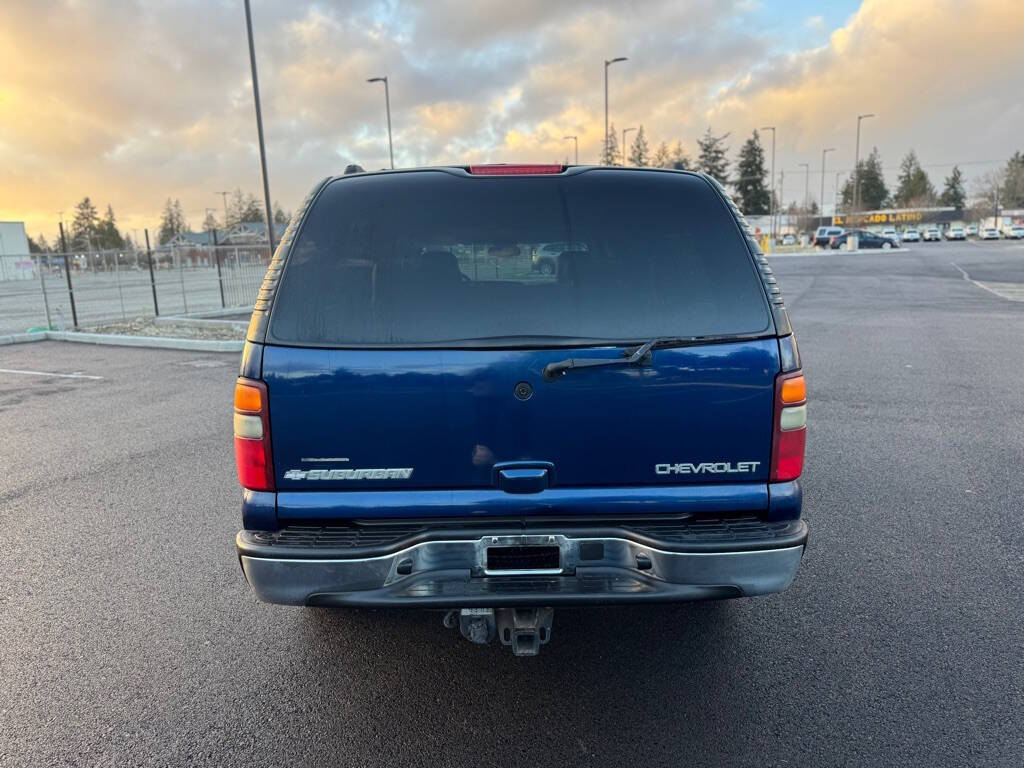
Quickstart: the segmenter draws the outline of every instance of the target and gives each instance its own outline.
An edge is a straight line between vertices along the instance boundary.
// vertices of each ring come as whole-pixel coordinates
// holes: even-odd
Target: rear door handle
[[[500,469],[497,474],[498,488],[508,493],[538,493],[549,487],[549,474],[547,468],[533,467],[526,468],[512,468]]]

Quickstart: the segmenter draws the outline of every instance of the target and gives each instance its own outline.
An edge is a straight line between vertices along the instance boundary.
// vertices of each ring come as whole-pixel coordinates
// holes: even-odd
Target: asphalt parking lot
[[[781,257],[773,260],[799,338],[811,395],[804,507],[812,538],[796,583],[782,595],[730,602],[556,612],[552,642],[534,659],[515,659],[506,649],[474,647],[443,628],[437,613],[348,612],[263,605],[251,597],[233,554],[240,507],[231,446],[231,395],[237,356],[45,343],[0,347],[0,521],[4,536],[0,588],[0,765],[589,765],[1024,766],[1024,474],[1024,305],[991,288],[1024,283],[1024,245],[1003,243],[913,245],[908,253]]]

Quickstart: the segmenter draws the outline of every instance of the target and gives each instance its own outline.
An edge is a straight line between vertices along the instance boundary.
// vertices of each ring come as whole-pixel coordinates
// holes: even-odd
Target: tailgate
[[[771,445],[774,380],[779,369],[777,340],[761,339],[654,351],[650,365],[601,367],[571,371],[551,382],[540,373],[546,364],[567,358],[619,357],[622,347],[558,349],[455,350],[449,349],[344,350],[266,346],[263,359],[263,378],[268,385],[274,467],[279,491],[458,489],[493,489],[499,484],[495,465],[547,469],[546,487],[560,488],[767,483]]]

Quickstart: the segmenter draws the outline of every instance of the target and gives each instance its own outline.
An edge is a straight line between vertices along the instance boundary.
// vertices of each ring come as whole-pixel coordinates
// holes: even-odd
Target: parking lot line
[[[32,375],[50,377],[97,380],[101,380],[105,377],[78,373],[73,373],[67,374],[37,371],[28,370],[6,369],[0,369],[0,374]]]
[[[996,296],[1011,301],[1024,301],[1024,284],[999,282],[985,283],[974,279],[962,268],[954,262],[950,262],[953,266],[961,272],[963,279]]]

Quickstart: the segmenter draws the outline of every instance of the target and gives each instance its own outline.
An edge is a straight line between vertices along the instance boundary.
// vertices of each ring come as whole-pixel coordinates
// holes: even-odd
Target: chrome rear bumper
[[[423,541],[384,554],[362,557],[317,556],[313,550],[308,557],[276,557],[253,546],[254,532],[240,531],[237,541],[240,562],[250,586],[261,600],[272,603],[432,608],[565,605],[603,603],[662,602],[768,594],[785,590],[796,576],[806,541],[806,525],[799,521],[796,538],[788,538],[784,547],[768,541],[762,549],[747,542],[733,551],[676,551],[668,541],[665,547],[653,546],[649,537],[632,537],[626,532],[592,536],[558,533],[501,534]],[[500,570],[488,569],[488,549],[492,547],[558,547],[558,567]]]

